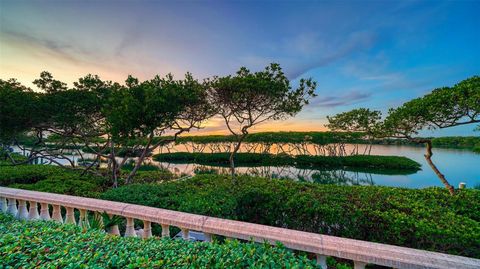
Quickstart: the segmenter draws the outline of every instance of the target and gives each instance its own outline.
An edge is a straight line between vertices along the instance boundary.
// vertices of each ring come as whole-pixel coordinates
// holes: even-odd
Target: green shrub
[[[33,184],[13,184],[8,187],[16,188],[46,192],[56,193],[69,195],[89,197],[98,197],[103,190],[103,188],[99,185],[90,177],[83,177],[81,180],[78,175],[67,174],[52,176],[44,180],[39,181]]]
[[[318,233],[442,252],[480,258],[480,251],[480,190],[464,189],[452,198],[444,188],[408,189],[386,187],[346,186],[325,185],[241,176],[236,178],[235,183],[227,176],[202,175],[183,181],[168,182],[158,185],[132,185],[110,190],[102,194],[101,199],[118,201],[244,221]]]
[[[109,235],[97,230],[83,230],[78,226],[58,224],[54,222],[37,221],[33,222],[18,221],[9,216],[0,213],[0,259],[6,268],[167,268],[316,268],[315,263],[303,256],[299,256],[281,246],[272,247],[266,244],[244,243],[228,240],[222,244],[214,242],[210,243],[189,242],[183,240],[161,239],[153,238],[145,240],[137,238],[125,238]]]
[[[73,195],[79,196],[98,197],[100,192],[104,190],[109,183],[105,178],[88,174],[82,176],[80,171],[68,170],[57,166],[49,165],[20,165],[18,166],[4,166],[0,167],[0,186],[7,186],[15,188],[20,188],[24,189]]]
[[[293,156],[282,154],[275,155],[271,154],[253,153],[237,153],[235,156],[235,164],[246,166],[272,166],[289,165],[297,167],[338,168],[342,168],[358,170],[367,170],[371,172],[412,173],[420,170],[420,164],[408,158],[399,156],[386,156],[358,155],[341,157],[331,156],[319,156],[301,155]],[[154,159],[161,162],[184,163],[195,163],[209,165],[217,165],[224,166],[229,165],[229,153],[197,153],[177,152],[175,153],[166,153],[154,155]]]
[[[18,166],[0,166],[0,186],[7,186],[15,183],[30,184],[35,183],[41,180],[47,179],[48,177],[60,174],[63,174],[63,170],[59,167],[50,165],[20,165]]]

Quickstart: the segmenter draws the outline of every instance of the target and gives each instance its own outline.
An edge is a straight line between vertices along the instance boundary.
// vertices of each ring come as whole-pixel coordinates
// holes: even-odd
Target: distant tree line
[[[21,84],[14,79],[0,81],[0,136],[1,154],[15,165],[30,162],[34,159],[41,157],[61,166],[73,169],[82,169],[86,172],[99,173],[98,166],[101,159],[107,160],[108,165],[107,169],[116,187],[121,169],[131,157],[137,157],[135,164],[125,181],[130,184],[147,155],[160,146],[176,141],[178,136],[202,125],[208,119],[214,116],[220,116],[235,139],[235,146],[230,155],[231,173],[235,175],[234,156],[252,127],[263,122],[283,119],[293,116],[301,110],[315,94],[316,83],[310,79],[300,79],[297,86],[293,87],[278,64],[272,64],[259,72],[254,72],[242,67],[236,74],[222,77],[217,76],[201,81],[188,72],[182,80],[175,79],[170,73],[164,77],[157,76],[145,82],[129,75],[124,84],[101,80],[97,75],[88,75],[75,82],[72,87],[55,79],[49,72],[42,72],[39,79],[33,82],[39,90],[35,91]],[[28,149],[30,153],[29,158],[19,161],[12,157],[8,149],[12,146],[25,147],[18,141],[26,134],[35,137]],[[73,150],[83,159],[82,147],[96,156],[95,161],[85,167],[77,167],[72,159],[67,157],[67,149]],[[48,137],[55,137],[55,144],[47,143]]]
[[[419,132],[423,130],[433,130],[449,128],[462,125],[476,124],[480,123],[480,76],[473,76],[451,87],[444,87],[435,89],[429,93],[421,97],[411,100],[396,108],[391,108],[386,117],[382,119],[382,115],[380,111],[363,108],[356,109],[329,117],[327,127],[332,130],[341,131],[357,131],[366,132],[373,139],[389,138],[402,139],[406,139],[413,143],[425,145],[426,149],[425,158],[429,165],[438,177],[449,190],[452,195],[454,194],[454,187],[450,185],[447,179],[440,171],[433,161],[432,138],[419,137]],[[479,124],[476,129],[480,128]]]

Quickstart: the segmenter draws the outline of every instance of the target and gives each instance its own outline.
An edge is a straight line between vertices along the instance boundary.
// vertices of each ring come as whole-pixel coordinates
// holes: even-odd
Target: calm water
[[[426,162],[423,155],[425,151],[423,147],[383,145],[374,145],[372,149],[372,155],[387,155],[404,156],[412,159],[418,162],[422,165],[422,170],[416,173],[407,175],[387,175],[338,170],[323,170],[299,169],[292,167],[241,167],[237,168],[238,172],[270,177],[281,178],[288,178],[300,180],[313,181],[321,183],[329,183],[371,185],[377,185],[401,187],[416,188],[421,188],[433,186],[443,186],[442,184]],[[432,159],[439,169],[446,177],[452,185],[457,186],[461,182],[465,182],[469,188],[480,184],[480,155],[468,150],[434,148]],[[228,174],[228,168],[223,168],[192,164],[178,164],[160,163],[159,165],[163,166],[176,173],[192,174],[199,169],[204,170],[215,169]]]
[[[371,154],[376,155],[387,155],[404,156],[412,159],[422,164],[422,170],[416,173],[407,175],[388,175],[339,170],[327,170],[299,169],[287,166],[277,167],[238,167],[237,172],[246,174],[277,178],[289,178],[295,180],[308,181],[322,183],[332,183],[344,185],[377,185],[416,188],[421,188],[433,186],[444,187],[426,162],[423,156],[425,148],[421,147],[384,145],[374,145]],[[432,158],[439,169],[446,177],[452,185],[457,186],[461,182],[465,182],[469,188],[480,184],[480,155],[467,150],[434,148],[434,154]],[[229,173],[228,168],[222,167],[216,167],[193,164],[183,164],[161,163],[150,160],[150,163],[166,168],[175,173],[181,175],[192,175],[200,171],[212,173],[213,169],[216,173]],[[173,151],[186,151],[181,148]],[[92,157],[87,154],[84,157]],[[77,159],[80,156],[73,156]]]

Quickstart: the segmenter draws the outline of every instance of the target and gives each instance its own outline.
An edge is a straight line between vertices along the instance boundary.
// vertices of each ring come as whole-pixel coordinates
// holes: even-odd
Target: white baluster
[[[150,221],[142,221],[144,222],[143,233],[143,238],[148,238],[152,236],[152,232],[151,223]]]
[[[17,219],[24,220],[28,219],[28,210],[26,205],[26,201],[24,200],[18,200],[19,204],[18,207],[18,211],[16,217]]]
[[[49,205],[46,203],[41,203],[40,215],[40,219],[45,220],[50,220],[51,218],[50,219]]]
[[[53,205],[52,219],[56,221],[56,222],[63,223],[63,218],[61,214],[61,209],[60,205]]]
[[[170,234],[169,225],[167,225],[161,224],[162,230],[162,238],[170,238]]]
[[[126,218],[127,222],[126,225],[125,237],[136,237],[136,233],[134,227],[134,219],[132,218]]]
[[[0,197],[0,212],[7,212],[8,206],[7,201],[5,197]]]
[[[358,261],[354,261],[354,269],[365,269],[365,268],[367,264],[368,263]]]
[[[28,218],[30,220],[36,220],[40,219],[40,217],[38,211],[38,206],[36,201],[30,201],[29,204],[30,204]]]
[[[17,203],[15,198],[9,198],[8,200],[8,204],[7,213],[12,214],[10,215],[16,216],[18,211],[17,208]]]
[[[183,228],[181,229],[182,233],[182,238],[185,240],[189,240],[189,229]]]
[[[79,209],[80,213],[79,222],[78,224],[80,227],[87,228],[89,227],[88,216],[87,211],[84,209]]]
[[[327,269],[327,263],[326,259],[327,257],[323,255],[317,254],[316,255],[317,265],[319,265],[321,269]]]
[[[206,233],[204,233],[205,241],[206,242],[212,242],[212,234]]]
[[[112,225],[112,226],[108,228],[108,232],[109,234],[118,235],[119,237],[120,233],[118,225]],[[110,216],[108,217],[113,218],[113,215],[111,214],[108,215]]]
[[[65,223],[70,224],[76,224],[76,222],[74,212],[74,208],[68,207],[66,207],[66,214]]]

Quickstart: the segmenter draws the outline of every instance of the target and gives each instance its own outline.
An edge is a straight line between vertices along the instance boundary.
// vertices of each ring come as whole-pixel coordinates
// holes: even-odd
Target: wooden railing
[[[353,260],[355,269],[365,268],[366,264],[374,264],[397,268],[409,268],[480,269],[480,260],[471,258],[369,242],[318,234],[249,223],[186,213],[131,204],[79,197],[1,187],[0,188],[0,210],[13,215],[20,219],[34,220],[38,219],[55,221],[81,225],[88,223],[88,212],[101,213],[105,212],[111,215],[117,215],[126,218],[126,230],[123,236],[137,236],[134,225],[134,218],[143,221],[143,231],[140,236],[146,238],[152,236],[151,223],[159,223],[162,227],[162,237],[170,237],[169,226],[174,226],[180,228],[184,239],[188,239],[189,230],[203,232],[206,237],[206,241],[210,241],[212,235],[219,235],[231,238],[261,242],[267,241],[273,244],[280,242],[288,248],[316,254],[318,264],[322,268],[326,269],[326,257],[331,256],[346,259]],[[118,226],[114,226],[107,232],[120,235]],[[65,208],[66,213],[63,219],[61,212],[61,207]],[[80,213],[77,221],[74,212],[75,208]],[[50,215],[49,205],[54,209]]]

